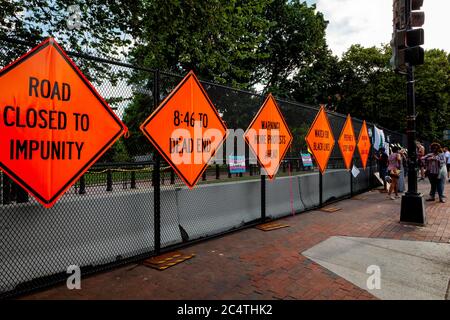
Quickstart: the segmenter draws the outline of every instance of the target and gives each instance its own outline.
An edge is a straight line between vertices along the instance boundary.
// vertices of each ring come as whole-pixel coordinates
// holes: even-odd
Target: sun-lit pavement
[[[265,232],[255,229],[248,229],[186,248],[183,252],[196,254],[195,258],[163,271],[158,271],[139,264],[134,264],[82,279],[82,289],[70,291],[63,285],[23,297],[27,299],[377,299],[370,292],[360,288],[303,256],[303,252],[333,236],[361,237],[427,241],[443,243],[450,243],[450,203],[426,203],[428,222],[427,227],[404,226],[399,223],[400,209],[400,200],[392,201],[376,190],[362,195],[362,200],[346,200],[332,205],[343,209],[334,213],[312,211],[280,220],[291,227],[269,232]],[[429,186],[428,182],[420,182],[419,189],[427,195]],[[447,185],[446,195],[450,196],[450,185]]]

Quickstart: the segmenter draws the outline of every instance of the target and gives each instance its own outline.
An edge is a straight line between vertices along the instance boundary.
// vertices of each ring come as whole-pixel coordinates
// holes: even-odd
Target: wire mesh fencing
[[[309,152],[304,139],[317,113],[319,108],[293,102],[276,100],[294,138],[293,142],[281,164],[276,179],[263,184],[261,178],[261,169],[242,137],[264,100],[262,95],[204,81],[200,81],[229,129],[233,129],[232,142],[225,144],[210,162],[196,187],[190,190],[167,163],[163,161],[139,128],[155,108],[157,101],[162,101],[184,76],[161,72],[156,78],[156,71],[125,63],[92,57],[77,53],[68,54],[129,129],[129,137],[119,139],[62,197],[52,209],[46,209],[2,173],[0,183],[0,298],[9,297],[67,280],[67,267],[74,265],[81,267],[83,275],[143,259],[174,247],[259,223],[264,209],[266,217],[273,218],[299,213],[366,190],[375,185],[371,174],[377,169],[371,156],[367,169],[362,171],[360,156],[356,150],[353,163],[361,172],[356,178],[346,170],[337,142],[347,116],[336,113],[327,112],[336,142],[328,166],[327,173],[321,178],[316,169],[304,165],[300,154]],[[0,39],[0,67],[5,66],[30,49],[33,45],[9,39]],[[227,159],[234,156],[242,156],[245,160],[245,172],[234,173]],[[390,139],[405,146],[405,135],[389,131]],[[357,138],[363,121],[353,118],[355,133]]]

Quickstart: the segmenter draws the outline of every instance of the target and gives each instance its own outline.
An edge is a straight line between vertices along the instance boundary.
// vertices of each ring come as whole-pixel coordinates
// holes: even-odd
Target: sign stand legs
[[[265,222],[266,218],[266,176],[262,171],[261,174],[261,219],[263,223]]]

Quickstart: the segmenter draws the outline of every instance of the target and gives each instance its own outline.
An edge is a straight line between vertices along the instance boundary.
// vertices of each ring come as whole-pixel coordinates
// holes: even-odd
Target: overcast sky
[[[378,46],[383,43],[390,43],[392,32],[392,0],[307,0],[308,4],[316,3],[318,10],[324,14],[325,18],[329,23],[327,30],[327,42],[333,53],[339,56],[350,47],[350,45],[358,43],[366,47],[373,46]],[[450,20],[450,0],[424,0],[425,22],[424,28],[425,32],[425,49],[436,48],[443,49],[450,53],[450,29],[448,26],[448,20]]]

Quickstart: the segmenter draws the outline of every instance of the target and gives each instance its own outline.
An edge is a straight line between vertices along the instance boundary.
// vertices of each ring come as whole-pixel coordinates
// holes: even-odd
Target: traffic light
[[[391,42],[391,45],[393,53],[391,60],[391,64],[395,71],[405,74],[407,66],[412,66],[424,64],[424,49],[420,46],[424,44],[424,30],[420,27],[424,24],[425,18],[424,12],[418,11],[423,5],[423,0],[393,0],[393,34]]]

